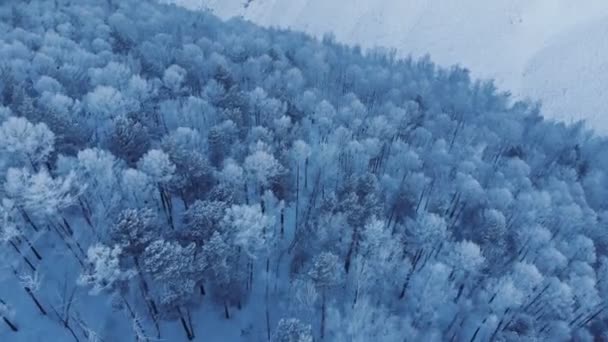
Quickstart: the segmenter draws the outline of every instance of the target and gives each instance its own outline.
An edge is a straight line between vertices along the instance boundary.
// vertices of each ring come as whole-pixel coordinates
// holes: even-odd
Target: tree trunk
[[[141,268],[138,258],[135,255],[133,258],[136,268],[138,276],[139,279],[142,287],[142,291],[146,300],[151,300],[149,297],[149,287],[146,280],[143,275],[144,274]],[[158,313],[156,309],[156,305],[154,304],[153,306],[156,314]]]
[[[66,231],[69,236],[73,236],[74,235],[74,231],[69,224],[67,220],[63,217],[62,218],[63,224],[62,226]],[[61,221],[59,224],[61,225]]]
[[[186,311],[187,322],[190,330],[193,337],[195,337],[194,329],[192,320],[192,316],[190,311],[191,310],[187,308]]]
[[[147,282],[144,277],[137,257],[133,257],[134,263],[136,267],[141,293],[149,313],[154,323],[157,335],[160,339],[161,332],[160,331],[160,327],[157,316],[159,312],[155,302],[153,298],[149,294],[149,288]]]
[[[296,173],[296,194],[295,213],[295,218],[294,233],[294,237],[298,227],[298,222],[299,202],[299,183],[300,175],[299,177],[300,170],[299,165],[298,165]]]
[[[168,223],[172,229],[175,229],[173,221],[172,204],[170,195],[168,195],[165,189],[160,185],[159,186],[159,191],[161,199],[162,206],[167,218]]]
[[[42,256],[41,255],[33,245],[30,241],[29,239],[24,236],[24,238],[30,249],[34,254],[38,260],[42,260]]]
[[[266,306],[265,317],[266,315],[266,324],[267,336],[267,340],[270,341],[271,339],[271,333],[270,322],[270,318],[268,304]]]
[[[230,319],[230,315],[227,303],[224,299],[224,311],[225,317],[226,319]]]
[[[321,313],[320,332],[320,337],[322,341],[324,339],[325,331],[326,310],[326,291],[324,288],[322,291],[322,302]]]
[[[27,244],[30,249],[38,260],[42,260],[42,256],[41,255],[38,251],[33,245],[33,244],[27,237],[24,231],[18,226],[16,226],[17,229],[20,235],[16,239],[20,240],[21,238],[26,241]],[[19,243],[19,241],[16,242]]]
[[[23,217],[34,230],[34,231],[38,232],[39,230],[39,229],[31,219],[25,210],[20,208],[20,211]]]
[[[180,196],[182,200],[184,207],[185,210],[188,210],[189,208],[188,203],[185,197],[186,197],[183,190],[180,190]]]
[[[284,207],[281,208],[280,217],[280,237],[282,238],[284,235]]]
[[[84,202],[80,199],[79,200],[79,204],[85,220],[90,227],[94,229],[94,227],[91,220],[91,216],[90,209],[85,206]]]
[[[131,306],[128,302],[124,296],[121,296],[127,310],[131,318],[135,324],[142,333],[145,333],[144,327],[141,324],[141,323],[137,317]]]
[[[177,311],[178,311],[180,317],[180,321],[184,330],[185,330],[188,340],[193,340],[195,336],[194,335],[192,331],[190,329],[186,321],[186,320],[179,309],[178,307]]]
[[[33,292],[29,287],[25,286],[24,285],[24,289],[30,297],[34,302],[39,310],[43,315],[47,315],[47,313],[46,311],[36,297]]]
[[[7,317],[3,316],[2,317],[2,318],[6,325],[14,332],[18,332],[19,329],[18,328],[16,325],[17,324],[12,323]]]
[[[265,310],[266,324],[267,336],[269,342],[271,338],[270,320],[269,307],[269,275],[270,263],[270,259],[271,258],[267,257],[266,264],[266,274],[265,295]]]
[[[86,267],[84,262],[83,261],[70,244],[62,233],[56,226],[55,224],[51,223],[50,225],[60,238],[67,248],[73,255],[81,266],[84,268]]]
[[[477,336],[479,332],[482,327],[483,323],[484,325],[488,317],[486,317],[478,326],[474,333],[469,342],[474,342],[474,341]]]
[[[349,273],[350,265],[352,260],[354,256],[356,256],[357,251],[359,234],[358,232],[358,228],[355,226],[353,229],[351,241],[345,260],[344,268],[347,275]]]
[[[32,271],[36,272],[36,268],[29,260],[26,256],[22,254],[22,253],[15,243],[11,240],[9,240],[9,242],[11,245],[16,251],[23,259],[29,267],[30,267]]]
[[[253,287],[253,262],[252,260],[248,260],[247,264],[248,274],[248,279],[247,288],[251,291]]]
[[[307,182],[308,176],[308,169],[309,159],[307,158],[305,159],[304,176],[304,189],[307,189],[308,185],[308,180]]]
[[[412,273],[413,275],[414,268],[410,270],[407,275],[401,290],[399,297],[399,299],[403,299],[405,297],[406,293],[409,283]],[[415,265],[414,266],[415,268]]]

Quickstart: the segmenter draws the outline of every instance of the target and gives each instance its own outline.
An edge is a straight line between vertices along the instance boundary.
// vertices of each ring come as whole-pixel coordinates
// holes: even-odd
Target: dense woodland
[[[237,19],[223,22],[209,14],[138,0],[32,0],[2,2],[0,9],[0,237],[3,266],[0,270],[0,335],[4,341],[32,341],[37,322],[47,322],[66,334],[65,341],[117,341],[100,322],[114,316],[123,341],[221,341],[207,335],[211,323],[200,316],[229,322],[244,341],[306,342],[319,341],[604,341],[608,334],[608,141],[586,130],[582,123],[571,125],[544,121],[538,104],[515,101],[488,82],[472,80],[466,68],[439,68],[428,59],[398,59],[391,52],[342,46],[329,37],[320,41],[296,32],[261,28]],[[16,286],[27,301],[22,304],[2,289]]]

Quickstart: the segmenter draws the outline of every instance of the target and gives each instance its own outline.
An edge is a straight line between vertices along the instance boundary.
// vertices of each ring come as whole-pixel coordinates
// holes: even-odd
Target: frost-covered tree
[[[293,318],[288,319],[281,319],[278,323],[274,333],[271,340],[274,342],[313,342],[312,330],[310,325],[306,325],[297,319]]]
[[[225,319],[231,318],[229,306],[240,303],[244,290],[241,283],[243,275],[238,273],[233,267],[237,257],[235,248],[229,245],[220,233],[215,231],[209,241],[203,245],[202,252],[208,267],[205,270],[203,274],[210,284],[212,293],[216,299],[223,305]]]
[[[415,220],[410,220],[406,222],[405,231],[405,242],[412,247],[409,251],[412,255],[412,266],[414,270],[428,261],[430,255],[434,254],[441,244],[448,236],[447,223],[443,217],[433,213],[422,212],[417,215]]]
[[[109,236],[112,241],[121,247],[125,254],[136,257],[141,254],[152,240],[157,237],[159,232],[157,218],[156,214],[150,209],[125,209],[120,213],[116,222],[109,230]]]
[[[113,87],[99,85],[89,92],[84,99],[85,110],[92,115],[94,120],[104,121],[110,119],[110,120],[137,110],[139,109],[138,103],[130,99],[124,97],[121,92]],[[98,130],[99,133],[104,132]]]
[[[116,214],[121,204],[120,182],[121,164],[110,152],[96,148],[79,151],[76,157],[60,155],[56,164],[56,173],[61,176],[67,177],[73,174],[75,179],[74,182],[79,184],[80,189],[79,196],[76,202],[81,211],[82,216],[88,225],[94,229],[98,226],[104,224],[109,215]]]
[[[22,166],[30,167],[36,171],[48,161],[51,154],[54,150],[54,144],[55,136],[44,123],[33,124],[23,117],[10,117],[0,125],[0,145],[7,161],[12,159],[12,165],[17,167]]]
[[[132,165],[140,159],[148,150],[150,146],[150,137],[147,128],[139,122],[126,116],[121,116],[113,119],[113,125],[109,140],[109,149],[113,154],[122,158]]]
[[[116,89],[124,89],[128,85],[132,75],[131,71],[128,66],[114,61],[111,61],[102,68],[92,68],[88,71],[90,82],[93,87],[100,86],[110,86]]]
[[[254,185],[254,189],[260,189],[260,196],[283,171],[283,167],[276,159],[273,155],[266,151],[262,150],[257,150],[245,158],[244,164],[244,168]]]
[[[237,129],[233,122],[228,120],[219,125],[216,125],[209,130],[208,136],[209,154],[210,160],[214,166],[219,166],[228,154],[230,146]]]
[[[135,274],[135,270],[126,270],[121,267],[120,258],[123,249],[117,245],[111,247],[100,244],[96,244],[88,249],[87,254],[87,259],[88,267],[78,279],[79,285],[90,287],[90,293],[97,295],[104,292],[120,291],[125,285]]]
[[[163,85],[170,91],[174,94],[177,94],[182,91],[183,84],[185,80],[187,72],[181,67],[177,65],[173,64],[167,68],[164,72],[162,80],[163,80]]]
[[[171,161],[175,166],[175,178],[172,186],[176,192],[180,194],[186,205],[190,204],[197,199],[202,197],[211,189],[214,184],[214,177],[212,167],[203,153],[204,146],[202,138],[198,132],[188,128],[180,127],[168,135],[162,140],[162,148],[168,155]]]
[[[197,253],[196,245],[192,243],[184,247],[174,242],[168,242],[164,240],[156,240],[148,245],[143,252],[141,270],[152,280],[153,294],[161,305],[161,314],[168,318],[175,317],[179,318],[189,340],[193,340],[195,336],[192,324],[188,322],[185,311],[190,309],[186,306],[191,303],[205,267],[205,260]]]
[[[445,265],[441,263],[433,263],[413,274],[409,287],[411,289],[407,298],[408,305],[412,318],[412,326],[418,328],[426,327],[424,335],[430,338],[433,334],[437,334],[448,326],[443,326],[444,322],[440,321],[436,321],[434,317],[437,312],[449,312],[451,315],[454,311],[454,304],[452,300],[455,296],[454,290],[449,280],[449,268]]]
[[[31,250],[36,258],[37,260],[42,260],[42,256],[35,246],[32,240],[24,229],[20,227],[24,220],[21,219],[21,215],[15,205],[14,201],[5,198],[0,205],[0,242],[4,246],[7,253],[10,250],[14,250],[25,263],[34,273],[38,270],[31,258],[27,254],[27,249]],[[27,245],[26,249],[21,245]]]
[[[362,239],[358,256],[354,258],[353,267],[352,278],[351,282],[354,289],[354,296],[353,303],[356,304],[359,300],[360,295],[371,299],[376,291],[381,291],[389,293],[395,293],[399,290],[401,285],[400,280],[405,278],[409,272],[411,266],[409,260],[403,258],[402,247],[401,242],[393,237],[390,230],[384,222],[373,217],[364,227],[361,233]]]
[[[169,190],[173,180],[174,180],[176,167],[167,154],[161,150],[154,149],[147,152],[137,163],[138,169],[147,175],[153,183],[157,184],[161,204],[164,212],[170,225],[173,226],[173,207],[171,195]]]
[[[403,322],[398,317],[388,312],[383,307],[379,308],[369,302],[369,298],[364,298],[352,306],[346,313],[340,313],[337,309],[330,310],[328,321],[330,328],[332,340],[341,341],[368,341],[371,339],[379,339],[383,341],[401,341],[404,336],[415,336],[413,329],[408,324],[407,320]]]
[[[79,195],[80,190],[75,182],[75,174],[71,173],[64,177],[58,177],[54,178],[44,169],[35,173],[30,172],[26,167],[21,169],[11,168],[6,172],[6,182],[4,188],[7,196],[14,200],[16,206],[23,210],[24,215],[30,215],[35,218],[42,219],[58,214],[60,211],[74,205]]]
[[[171,162],[169,156],[161,150],[154,149],[147,152],[138,162],[138,169],[147,174],[153,181],[161,186],[167,186],[171,181],[174,175],[175,169],[175,165]]]
[[[184,225],[182,229],[179,233],[180,238],[186,241],[196,242],[200,245],[204,245],[212,236],[214,232],[221,231],[220,226],[219,226],[224,217],[227,206],[224,202],[218,201],[200,201],[200,200],[193,203],[184,214]]]
[[[308,273],[308,275],[312,280],[321,293],[320,320],[320,337],[323,339],[325,335],[325,330],[327,310],[327,292],[334,286],[338,285],[341,280],[341,275],[338,256],[330,252],[324,252],[316,256]]]
[[[223,169],[217,173],[217,177],[220,182],[226,190],[232,193],[234,197],[242,197],[236,195],[244,192],[246,184],[245,172],[241,166],[233,159],[228,159],[224,161]],[[244,193],[245,200],[248,201],[247,193]]]
[[[274,238],[274,232],[271,228],[274,220],[263,213],[259,205],[234,205],[226,210],[222,222],[226,233],[230,236],[235,246],[242,248],[245,253],[253,259],[260,255],[267,255],[272,242]]]

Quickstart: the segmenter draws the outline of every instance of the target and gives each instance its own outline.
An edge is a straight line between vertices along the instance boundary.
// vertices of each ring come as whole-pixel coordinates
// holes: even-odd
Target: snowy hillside
[[[363,53],[360,48],[290,30],[265,28],[240,19],[224,21],[206,11],[193,11],[151,0],[34,0],[0,3],[0,266],[0,341],[19,342],[224,342],[595,341],[608,340],[608,138],[593,135],[582,126],[544,120],[534,102],[514,100],[491,82],[476,79],[463,67],[440,67],[429,58],[400,58],[379,50]],[[293,9],[338,14],[341,9],[321,2],[299,5]],[[445,23],[469,33],[452,38],[463,45],[474,30],[464,21],[446,17]],[[551,41],[526,70],[532,80],[537,62],[561,49]],[[407,45],[441,47],[440,32],[435,40],[410,35]],[[431,8],[410,8],[413,17],[426,18]],[[375,19],[368,17],[356,26],[360,35]],[[589,48],[570,36],[559,40]],[[436,24],[418,23],[431,33]],[[485,35],[470,43],[480,48]],[[349,8],[355,14],[364,3]]]
[[[582,118],[587,119],[591,127],[603,133],[608,133],[608,46],[606,29],[608,20],[608,2],[604,0],[572,1],[566,0],[471,0],[453,1],[431,0],[355,0],[346,2],[337,0],[251,0],[247,6],[247,0],[174,0],[190,8],[208,8],[221,17],[241,16],[261,25],[288,27],[320,36],[331,31],[339,41],[366,47],[381,46],[396,49],[401,55],[412,54],[417,57],[430,52],[432,59],[442,65],[460,64],[468,68],[478,77],[495,79],[500,88],[511,92],[520,98],[529,97],[542,100],[545,108],[544,115],[567,121]]]

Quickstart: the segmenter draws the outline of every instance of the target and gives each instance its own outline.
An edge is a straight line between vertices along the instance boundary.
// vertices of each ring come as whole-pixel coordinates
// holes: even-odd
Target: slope
[[[608,140],[592,135],[581,126],[544,121],[534,104],[512,100],[490,82],[475,80],[465,68],[440,68],[429,59],[403,59],[378,51],[366,53],[328,38],[320,40],[294,31],[263,28],[238,19],[224,22],[208,13],[139,0],[106,1],[33,0],[25,3],[0,3],[0,99],[0,251],[5,262],[0,270],[0,340],[15,341],[267,341],[402,341],[405,335],[420,341],[535,340],[587,340],[606,338],[608,315]]]
[[[349,1],[347,7],[340,1],[306,0],[255,0],[246,5],[244,0],[176,0],[175,2],[191,8],[208,8],[221,17],[241,16],[261,25],[288,27],[318,36],[331,32],[339,41],[369,48],[377,46],[396,49],[401,56],[409,54],[420,56],[429,53],[436,62],[442,65],[460,64],[472,70],[475,77],[494,79],[500,88],[510,91],[519,98],[530,97],[540,100],[548,106],[546,113],[556,119],[567,120],[588,119],[592,128],[603,133],[608,132],[608,112],[601,96],[587,96],[578,99],[574,94],[597,94],[597,89],[608,89],[607,79],[601,71],[601,63],[608,59],[608,49],[601,32],[591,24],[608,15],[608,5],[605,1],[597,0],[574,3],[564,0],[513,1],[509,0],[488,1],[468,0],[455,2],[435,0],[430,1],[418,0],[399,1],[391,0],[365,0]],[[562,96],[564,87],[568,89],[569,96]],[[541,54],[547,49],[552,49],[551,55]],[[581,51],[576,59],[571,52]],[[585,104],[572,110],[579,103]]]

